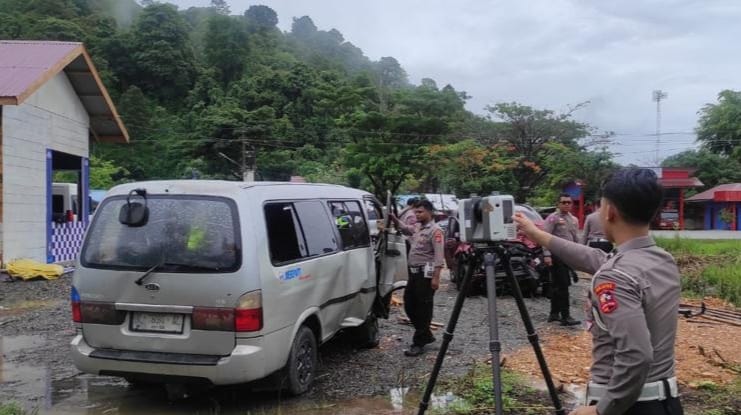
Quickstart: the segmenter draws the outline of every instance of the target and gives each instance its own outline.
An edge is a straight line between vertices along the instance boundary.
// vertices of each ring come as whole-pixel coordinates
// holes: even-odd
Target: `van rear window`
[[[241,248],[237,213],[235,203],[229,199],[213,197],[181,196],[148,196],[149,220],[143,227],[131,227],[121,224],[118,219],[120,209],[125,203],[125,197],[107,198],[99,207],[87,235],[81,255],[81,265],[93,268],[126,269],[147,269],[157,265],[160,272],[176,272],[212,273],[231,272],[237,270],[241,263]]]

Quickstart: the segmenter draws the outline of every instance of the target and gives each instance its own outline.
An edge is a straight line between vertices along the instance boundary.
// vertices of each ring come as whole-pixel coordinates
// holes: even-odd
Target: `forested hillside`
[[[575,177],[596,184],[613,165],[609,153],[587,151],[582,145],[596,130],[573,120],[570,113],[560,114],[515,103],[497,104],[488,108],[489,117],[475,115],[464,108],[468,94],[429,78],[412,85],[402,65],[392,56],[373,61],[335,29],[323,30],[308,16],[293,18],[290,32],[277,29],[279,16],[268,6],[255,5],[246,10],[230,10],[226,1],[212,1],[211,7],[179,10],[171,4],[145,1],[140,5],[131,0],[0,0],[0,39],[46,39],[85,42],[132,137],[129,145],[93,145],[93,186],[101,187],[124,181],[166,178],[203,178],[240,179],[243,154],[247,165],[255,165],[258,180],[286,180],[295,175],[317,182],[342,183],[384,194],[386,190],[454,192],[463,195],[493,191],[513,192],[519,199],[550,198],[559,184]]]

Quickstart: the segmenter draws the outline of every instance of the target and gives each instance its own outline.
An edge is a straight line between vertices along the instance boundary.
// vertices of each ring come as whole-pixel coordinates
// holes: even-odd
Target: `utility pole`
[[[247,147],[246,138],[243,130],[240,137],[241,143],[241,152],[242,156],[241,163],[241,168],[243,181],[248,182],[254,181],[254,175],[256,168],[255,164],[256,160],[256,152],[254,146],[250,145],[250,149],[248,152]]]
[[[661,90],[654,90],[652,96],[653,101],[655,101],[657,106],[656,109],[656,138],[655,161],[655,166],[653,167],[658,167],[660,163],[660,148],[661,140],[660,142],[661,126],[661,108],[660,104],[661,100],[668,98],[668,94]]]

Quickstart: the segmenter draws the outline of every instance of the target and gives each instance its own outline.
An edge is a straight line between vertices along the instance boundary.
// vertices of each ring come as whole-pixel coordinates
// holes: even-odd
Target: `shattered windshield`
[[[95,268],[136,269],[147,269],[156,264],[164,264],[157,269],[163,272],[232,272],[240,267],[240,244],[236,209],[233,202],[224,198],[183,196],[149,196],[147,203],[149,210],[149,221],[142,227],[130,227],[120,223],[118,219],[121,207],[126,203],[124,197],[108,198],[99,208],[89,230],[81,256],[83,266]]]

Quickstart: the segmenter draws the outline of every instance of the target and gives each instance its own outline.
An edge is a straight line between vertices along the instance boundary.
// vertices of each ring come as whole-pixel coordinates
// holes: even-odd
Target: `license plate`
[[[132,312],[131,329],[134,331],[150,332],[173,333],[183,333],[184,316],[181,314],[155,313],[136,312]]]

